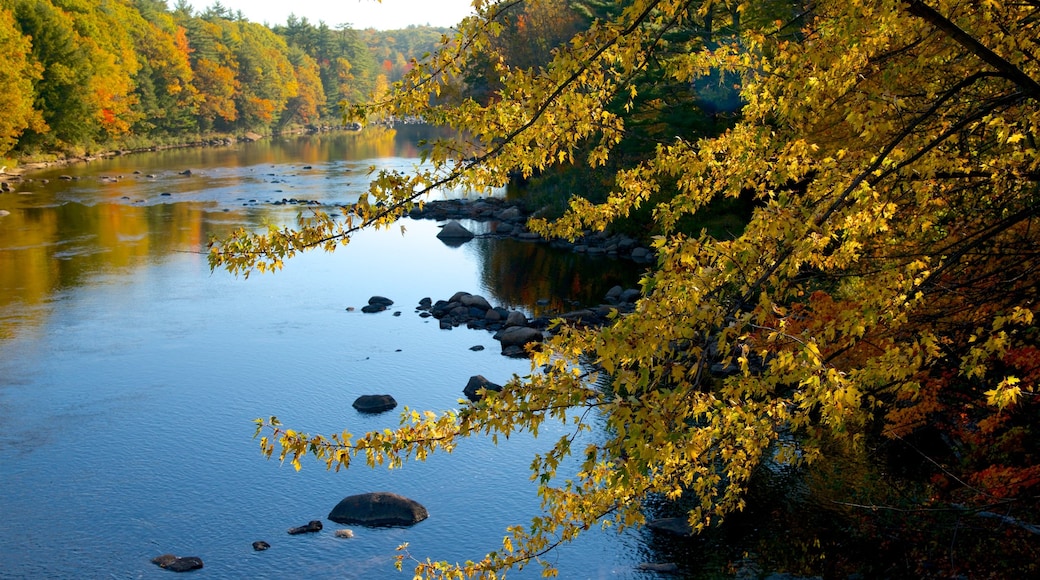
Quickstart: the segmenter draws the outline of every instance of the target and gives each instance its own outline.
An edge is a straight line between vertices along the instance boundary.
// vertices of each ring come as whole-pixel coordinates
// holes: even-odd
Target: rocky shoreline
[[[488,197],[472,200],[464,199],[436,200],[412,209],[408,216],[413,219],[428,219],[446,222],[445,229],[459,220],[470,220],[487,224],[489,230],[485,233],[446,239],[439,235],[446,244],[455,245],[473,237],[508,238],[526,242],[547,243],[552,247],[590,255],[626,259],[645,264],[653,263],[655,256],[653,251],[630,236],[602,231],[587,230],[572,242],[560,239],[547,239],[537,233],[530,231],[526,224],[533,214],[525,209],[522,203],[495,197]]]
[[[214,136],[189,142],[172,144],[162,144],[126,149],[117,149],[86,155],[69,156],[46,161],[33,161],[19,162],[16,167],[0,167],[0,191],[7,192],[13,191],[11,184],[27,179],[25,175],[43,169],[66,166],[139,153],[156,152],[177,149],[228,146],[241,142],[254,142],[271,136],[250,131],[237,136],[229,135]],[[346,126],[314,125],[296,130],[278,132],[273,135],[312,134],[330,132],[338,130],[357,131],[363,129],[359,124],[354,123]]]

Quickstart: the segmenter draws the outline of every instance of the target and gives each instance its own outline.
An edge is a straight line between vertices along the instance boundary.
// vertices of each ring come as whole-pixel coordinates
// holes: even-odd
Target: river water
[[[335,254],[313,253],[291,260],[282,272],[243,279],[208,269],[204,245],[234,228],[292,221],[301,207],[272,202],[292,198],[332,205],[351,203],[366,186],[369,166],[409,169],[417,162],[420,129],[366,132],[275,139],[232,146],[138,154],[37,173],[16,192],[0,198],[0,274],[0,578],[120,578],[167,577],[150,559],[164,553],[199,556],[206,565],[197,575],[224,578],[406,578],[391,567],[396,547],[406,541],[415,557],[461,562],[500,548],[506,526],[528,523],[540,506],[528,469],[531,457],[564,433],[562,426],[545,430],[543,442],[521,434],[501,443],[471,439],[450,456],[438,455],[395,471],[359,466],[334,474],[312,460],[299,472],[260,457],[252,419],[273,414],[295,429],[326,434],[348,429],[355,434],[397,425],[399,412],[359,416],[350,405],[359,394],[391,393],[403,407],[437,410],[456,408],[467,378],[478,373],[497,383],[530,372],[529,362],[502,357],[490,333],[466,329],[442,330],[414,310],[421,297],[446,298],[460,290],[484,295],[494,304],[536,313],[538,299],[551,298],[555,305],[596,303],[612,284],[635,286],[640,272],[634,265],[551,250],[543,245],[479,239],[454,249],[436,240],[436,222],[404,220],[405,229],[362,233]],[[593,532],[550,556],[565,578],[654,578],[637,564],[659,560],[643,532]],[[343,496],[381,490],[397,492],[422,502],[432,515],[413,528],[354,529],[354,539],[335,538],[331,521],[321,533],[290,537],[285,530],[324,517]],[[392,310],[369,316],[358,311],[373,294],[394,299]],[[537,565],[509,577],[538,578]],[[255,540],[268,541],[272,549],[254,553]]]

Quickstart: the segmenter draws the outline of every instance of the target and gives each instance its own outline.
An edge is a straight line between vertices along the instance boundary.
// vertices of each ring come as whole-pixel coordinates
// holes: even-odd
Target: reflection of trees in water
[[[5,227],[0,230],[0,311],[19,309],[43,317],[47,311],[22,308],[45,304],[60,290],[89,284],[97,275],[139,266],[159,257],[182,251],[205,251],[205,245],[211,235],[224,235],[232,224],[244,223],[248,220],[239,210],[220,213],[218,223],[205,204],[181,203],[146,205],[129,205],[125,203],[101,203],[93,205],[66,203],[21,209],[6,218]]]
[[[537,315],[545,313],[558,313],[573,309],[578,306],[591,306],[601,304],[607,291],[616,284],[626,288],[637,287],[645,267],[628,261],[601,257],[592,257],[550,247],[546,244],[525,242],[509,239],[490,239],[484,238],[471,241],[480,262],[482,282],[493,295],[492,303],[521,308]],[[550,300],[549,306],[539,307],[537,303],[541,298]]]

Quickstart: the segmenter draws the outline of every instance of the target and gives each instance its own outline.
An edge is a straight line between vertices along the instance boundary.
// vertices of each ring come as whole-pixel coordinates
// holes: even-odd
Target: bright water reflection
[[[297,208],[270,204],[283,196],[345,204],[363,185],[364,166],[414,164],[416,135],[362,137],[342,135],[140,155],[50,172],[15,195],[0,196],[0,208],[12,213],[0,219],[0,510],[0,577],[167,577],[149,558],[168,552],[202,557],[209,577],[328,578],[406,577],[391,572],[395,546],[408,541],[414,554],[449,560],[475,558],[497,547],[506,526],[528,521],[539,507],[527,470],[531,455],[564,431],[549,429],[542,445],[521,434],[497,447],[484,440],[471,440],[455,453],[393,471],[360,467],[336,474],[307,463],[302,473],[261,459],[251,438],[253,417],[276,415],[295,428],[329,433],[347,428],[355,433],[396,425],[397,413],[361,417],[349,405],[360,394],[389,392],[405,407],[440,410],[455,407],[468,377],[479,373],[498,383],[530,371],[527,362],[503,358],[488,333],[464,330],[442,331],[412,311],[421,297],[442,298],[462,289],[484,294],[494,302],[530,309],[539,296],[559,296],[578,301],[601,296],[605,285],[634,279],[636,273],[616,264],[567,264],[536,254],[538,246],[480,243],[451,248],[435,241],[437,223],[408,221],[406,236],[395,230],[363,233],[344,252],[304,255],[278,274],[242,280],[209,269],[199,248],[231,228],[293,218]],[[410,529],[357,530],[353,540],[334,539],[331,521],[321,535],[287,536],[286,529],[323,516],[345,494],[387,489],[413,497],[429,507],[430,519]],[[646,557],[639,534],[595,533],[554,556],[564,578],[651,578],[633,567]],[[347,312],[375,293],[391,297],[402,315]],[[263,539],[273,544],[269,552],[253,553],[250,542]],[[537,568],[514,577],[537,577]]]

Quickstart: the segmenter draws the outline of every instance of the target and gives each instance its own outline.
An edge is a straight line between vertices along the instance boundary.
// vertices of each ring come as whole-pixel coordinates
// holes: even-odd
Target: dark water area
[[[311,461],[300,472],[261,458],[251,420],[275,414],[288,426],[307,432],[362,432],[396,426],[402,408],[441,410],[457,408],[467,379],[478,373],[497,383],[532,372],[528,361],[504,358],[489,333],[464,329],[442,330],[414,312],[421,297],[446,298],[460,289],[484,295],[494,304],[538,314],[542,298],[558,309],[597,303],[611,285],[636,286],[642,269],[636,265],[553,250],[544,245],[479,239],[454,249],[436,240],[437,222],[404,220],[405,230],[365,231],[334,254],[310,253],[290,261],[280,273],[240,278],[207,267],[205,245],[235,228],[292,222],[304,206],[274,202],[298,198],[329,206],[353,203],[366,187],[369,167],[408,169],[418,163],[420,129],[407,128],[394,132],[345,133],[275,139],[232,146],[138,154],[35,173],[14,192],[0,197],[0,283],[0,578],[122,578],[167,577],[150,559],[164,553],[199,556],[206,564],[197,576],[228,578],[406,578],[392,569],[396,546],[408,542],[413,556],[454,561],[476,559],[499,546],[507,526],[527,523],[540,507],[528,470],[531,457],[567,431],[560,425],[543,430],[542,441],[520,434],[496,446],[484,439],[467,440],[452,456],[438,455],[393,471],[358,466],[336,474]],[[592,532],[550,556],[565,578],[656,578],[637,565],[657,558],[646,531]],[[354,529],[354,539],[335,538],[331,521],[320,534],[289,536],[285,530],[324,517],[343,496],[379,490],[398,492],[424,503],[432,516],[413,528]],[[390,392],[401,406],[393,412],[363,417],[350,406],[356,396]],[[378,293],[396,301],[390,311],[372,315],[350,310]],[[539,578],[537,564],[509,578]],[[251,542],[269,541],[271,550],[254,553]]]

